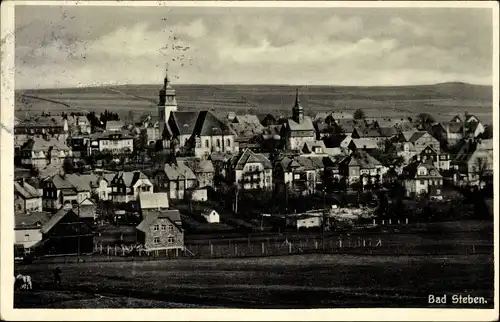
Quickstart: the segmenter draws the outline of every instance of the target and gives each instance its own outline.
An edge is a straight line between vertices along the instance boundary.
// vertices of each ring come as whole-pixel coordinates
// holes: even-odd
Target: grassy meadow
[[[457,83],[444,83],[435,85],[379,87],[329,86],[299,86],[301,103],[305,108],[307,114],[314,115],[319,112],[342,111],[350,113],[359,108],[363,109],[368,117],[384,117],[397,118],[413,116],[421,112],[431,113],[439,121],[451,119],[453,115],[467,111],[476,115],[485,123],[491,123],[492,113],[492,87]],[[46,89],[16,91],[16,116],[21,117],[46,110],[55,113],[78,111],[95,111],[99,113],[107,109],[125,116],[131,111],[136,115],[149,112],[156,113],[156,105],[158,101],[158,94],[161,84],[156,85],[131,85],[84,88]],[[219,115],[224,115],[228,112],[260,114],[271,112],[277,115],[290,115],[294,100],[296,86],[258,85],[174,85],[177,95],[179,110],[212,110]]]

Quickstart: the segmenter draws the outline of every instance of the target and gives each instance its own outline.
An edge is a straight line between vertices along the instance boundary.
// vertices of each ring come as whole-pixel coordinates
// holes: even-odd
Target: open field
[[[150,301],[148,305],[156,307],[182,306],[187,307],[192,305],[251,308],[368,307],[427,307],[427,294],[459,294],[485,297],[489,304],[481,307],[493,307],[493,272],[492,255],[446,256],[366,256],[315,254],[305,255],[259,258],[206,260],[202,259],[153,261],[142,262],[58,264],[63,270],[63,292],[45,292],[45,290],[54,290],[52,283],[52,271],[56,265],[33,265],[18,268],[33,277],[33,292],[15,292],[15,307],[112,307],[116,301],[128,307],[141,307],[145,301]],[[107,296],[107,301],[95,301],[101,296]]]
[[[140,307],[177,307],[206,306],[262,308],[352,307],[427,307],[427,294],[458,294],[484,297],[489,302],[481,307],[493,307],[493,243],[492,222],[468,221],[430,224],[412,224],[405,233],[387,232],[351,232],[349,239],[381,237],[384,247],[377,248],[345,247],[342,251],[329,248],[323,253],[258,257],[222,258],[190,258],[145,260],[137,258],[101,257],[100,261],[94,262],[92,257],[87,257],[84,263],[76,263],[74,258],[65,263],[59,260],[42,260],[30,265],[18,264],[15,268],[25,274],[30,274],[33,279],[33,292],[15,292],[15,307]],[[52,282],[52,271],[57,265],[63,268],[63,289],[55,291]],[[225,246],[227,241],[221,241],[221,246]],[[244,247],[245,242],[238,247]]]
[[[434,85],[383,87],[321,86],[300,86],[301,103],[306,109],[307,114],[314,115],[319,112],[338,111],[352,112],[359,108],[365,110],[367,117],[385,117],[398,118],[412,116],[420,112],[429,112],[438,120],[448,120],[457,113],[467,111],[476,115],[486,124],[491,123],[492,111],[492,88],[487,86],[472,85],[460,83],[445,83]],[[106,109],[126,115],[131,109],[136,116],[148,112],[156,113],[156,107],[160,85],[126,85],[107,87],[54,89],[26,90],[16,92],[16,116],[23,117],[30,113],[37,113],[45,110],[54,113],[95,110],[98,114]],[[213,110],[216,114],[224,115],[229,111],[258,114],[272,112],[277,115],[289,115],[294,102],[295,86],[252,85],[175,85],[180,110]]]

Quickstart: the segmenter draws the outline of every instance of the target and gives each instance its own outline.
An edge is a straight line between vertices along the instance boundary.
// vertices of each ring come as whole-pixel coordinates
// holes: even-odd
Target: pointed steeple
[[[302,123],[302,122],[304,118],[304,114],[303,107],[300,105],[299,92],[297,87],[296,92],[295,104],[292,109],[293,120],[298,123]]]
[[[300,106],[299,92],[298,88],[296,88],[296,92],[295,105],[293,106],[298,107]]]
[[[164,82],[164,89],[170,88],[171,87],[170,82],[170,80],[168,76],[168,63],[166,63],[165,75]]]

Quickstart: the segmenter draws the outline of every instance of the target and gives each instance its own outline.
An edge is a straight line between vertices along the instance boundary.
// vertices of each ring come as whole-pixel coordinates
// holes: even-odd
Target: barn
[[[50,218],[50,220],[43,225],[41,230],[43,246],[43,252],[46,254],[72,254],[91,253],[93,250],[93,238],[94,238],[92,229],[86,221],[81,218],[73,209],[66,209],[62,208]]]

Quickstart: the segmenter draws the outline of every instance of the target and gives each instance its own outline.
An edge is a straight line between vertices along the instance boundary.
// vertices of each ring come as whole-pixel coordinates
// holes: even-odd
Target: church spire
[[[300,105],[299,92],[297,87],[296,91],[295,104],[292,109],[293,120],[298,123],[302,123],[304,118],[304,114],[303,107]]]
[[[295,107],[299,107],[300,106],[299,91],[297,87],[296,89],[296,94],[295,103]]]
[[[170,80],[168,76],[168,63],[166,63],[165,73],[164,84],[164,88],[166,89],[171,87],[170,84]]]

